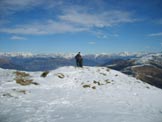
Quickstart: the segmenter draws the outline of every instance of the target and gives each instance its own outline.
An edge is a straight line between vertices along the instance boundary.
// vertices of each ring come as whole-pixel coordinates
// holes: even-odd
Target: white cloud
[[[54,34],[72,32],[76,32],[87,31],[89,32],[94,31],[94,28],[101,28],[108,27],[116,25],[123,23],[129,23],[137,21],[137,19],[133,18],[131,13],[126,11],[124,11],[110,10],[105,12],[101,11],[96,11],[96,13],[92,12],[89,11],[89,8],[80,6],[72,6],[66,7],[68,6],[67,2],[66,2],[62,0],[58,1],[48,0],[39,0],[41,1],[35,0],[1,0],[0,9],[1,12],[7,12],[11,14],[12,13],[23,10],[27,10],[30,11],[30,9],[37,6],[41,6],[41,8],[45,8],[50,9],[48,12],[57,9],[55,8],[59,9],[59,12],[55,13],[54,15],[56,19],[54,20],[48,20],[48,16],[46,22],[42,22],[42,20],[37,20],[37,23],[32,22],[29,18],[28,22],[31,22],[27,24],[21,24],[13,23],[12,27],[1,27],[0,30],[1,33],[20,34],[37,35]],[[103,35],[102,38],[107,38],[107,35]]]
[[[12,12],[21,10],[25,10],[27,8],[31,8],[35,6],[39,5],[44,1],[40,0],[41,1],[35,0],[1,0],[0,3],[1,3],[0,6],[0,10],[6,12]]]
[[[88,30],[85,28],[81,27],[70,24],[63,22],[56,22],[52,20],[48,20],[47,22],[41,23],[35,23],[23,25],[19,25],[13,28],[2,28],[1,27],[0,32],[13,34],[17,34],[34,35],[38,35],[55,34],[61,33],[72,32],[78,32]]]
[[[17,36],[13,36],[9,39],[16,40],[26,40],[26,38],[25,37]]]
[[[93,13],[95,14],[89,13],[81,13],[80,11],[74,10],[68,10],[70,11],[66,10],[68,11],[62,15],[59,16],[59,17],[61,20],[77,24],[88,27],[96,27],[100,28],[112,26],[122,23],[128,23],[137,21],[138,20],[131,17],[131,13],[124,11],[110,11],[99,13]]]
[[[93,45],[97,43],[93,41],[89,41],[91,42],[88,42],[88,44]]]
[[[162,36],[162,32],[158,32],[160,33],[154,33],[148,35],[152,37],[158,36]]]
[[[106,39],[114,37],[114,38],[119,37],[119,34],[110,32],[108,33],[109,32],[100,31],[102,30],[98,31],[99,30],[95,31],[92,30],[91,33],[95,35],[97,38],[102,39]]]
[[[62,5],[62,7],[61,9],[65,8],[63,6],[64,6],[63,4],[65,4],[64,1],[65,0],[0,0],[0,16],[3,16],[15,14],[16,12],[23,11],[29,11],[36,7],[38,7],[44,10],[46,9],[48,13],[49,12],[55,10],[57,9],[55,8],[59,8]]]
[[[97,37],[98,38],[104,39],[109,38],[106,36],[108,35],[102,32],[97,32],[95,33],[94,33]]]

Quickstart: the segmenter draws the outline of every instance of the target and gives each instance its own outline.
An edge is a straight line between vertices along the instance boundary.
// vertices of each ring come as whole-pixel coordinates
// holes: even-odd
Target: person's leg
[[[76,62],[77,67],[79,67],[79,61],[77,59]]]
[[[83,67],[83,63],[81,59],[80,62],[80,67]]]

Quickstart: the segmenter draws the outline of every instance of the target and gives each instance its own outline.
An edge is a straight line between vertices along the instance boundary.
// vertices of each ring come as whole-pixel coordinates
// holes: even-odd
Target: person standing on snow
[[[78,54],[75,56],[76,62],[77,67],[83,67],[83,59],[79,51]]]

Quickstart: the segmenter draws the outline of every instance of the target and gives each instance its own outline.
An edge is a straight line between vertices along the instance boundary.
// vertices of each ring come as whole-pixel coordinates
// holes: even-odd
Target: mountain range
[[[69,53],[71,54],[40,54],[22,53],[0,53],[0,67],[6,69],[13,69],[29,71],[42,71],[55,69],[61,66],[75,66],[75,58],[74,60],[75,54]],[[123,52],[124,53],[114,54],[91,54],[83,55],[84,63],[85,66],[99,66],[104,64],[112,60],[117,59],[128,59],[138,57],[144,54],[131,53]]]
[[[83,55],[84,66],[102,66],[111,68],[120,71],[124,73],[135,77],[141,80],[157,87],[162,88],[162,53],[134,53],[122,52],[124,53],[112,54],[91,54]],[[0,67],[6,69],[13,69],[27,71],[46,71],[56,69],[63,66],[75,66],[75,54],[69,53],[71,54],[41,54],[21,53],[0,53]]]

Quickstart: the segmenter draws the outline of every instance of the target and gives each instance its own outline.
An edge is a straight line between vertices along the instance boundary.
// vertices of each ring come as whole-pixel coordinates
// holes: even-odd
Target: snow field
[[[78,68],[70,66],[68,67],[62,67],[55,70],[49,71],[46,77],[41,77],[42,72],[25,72],[30,74],[30,78],[39,85],[32,84],[24,86],[16,83],[14,70],[6,70],[0,69],[0,118],[1,122],[68,122],[91,122],[89,121],[98,122],[154,122],[162,122],[162,90],[145,83],[132,77],[126,75],[114,70],[109,69],[105,67],[90,67]]]

